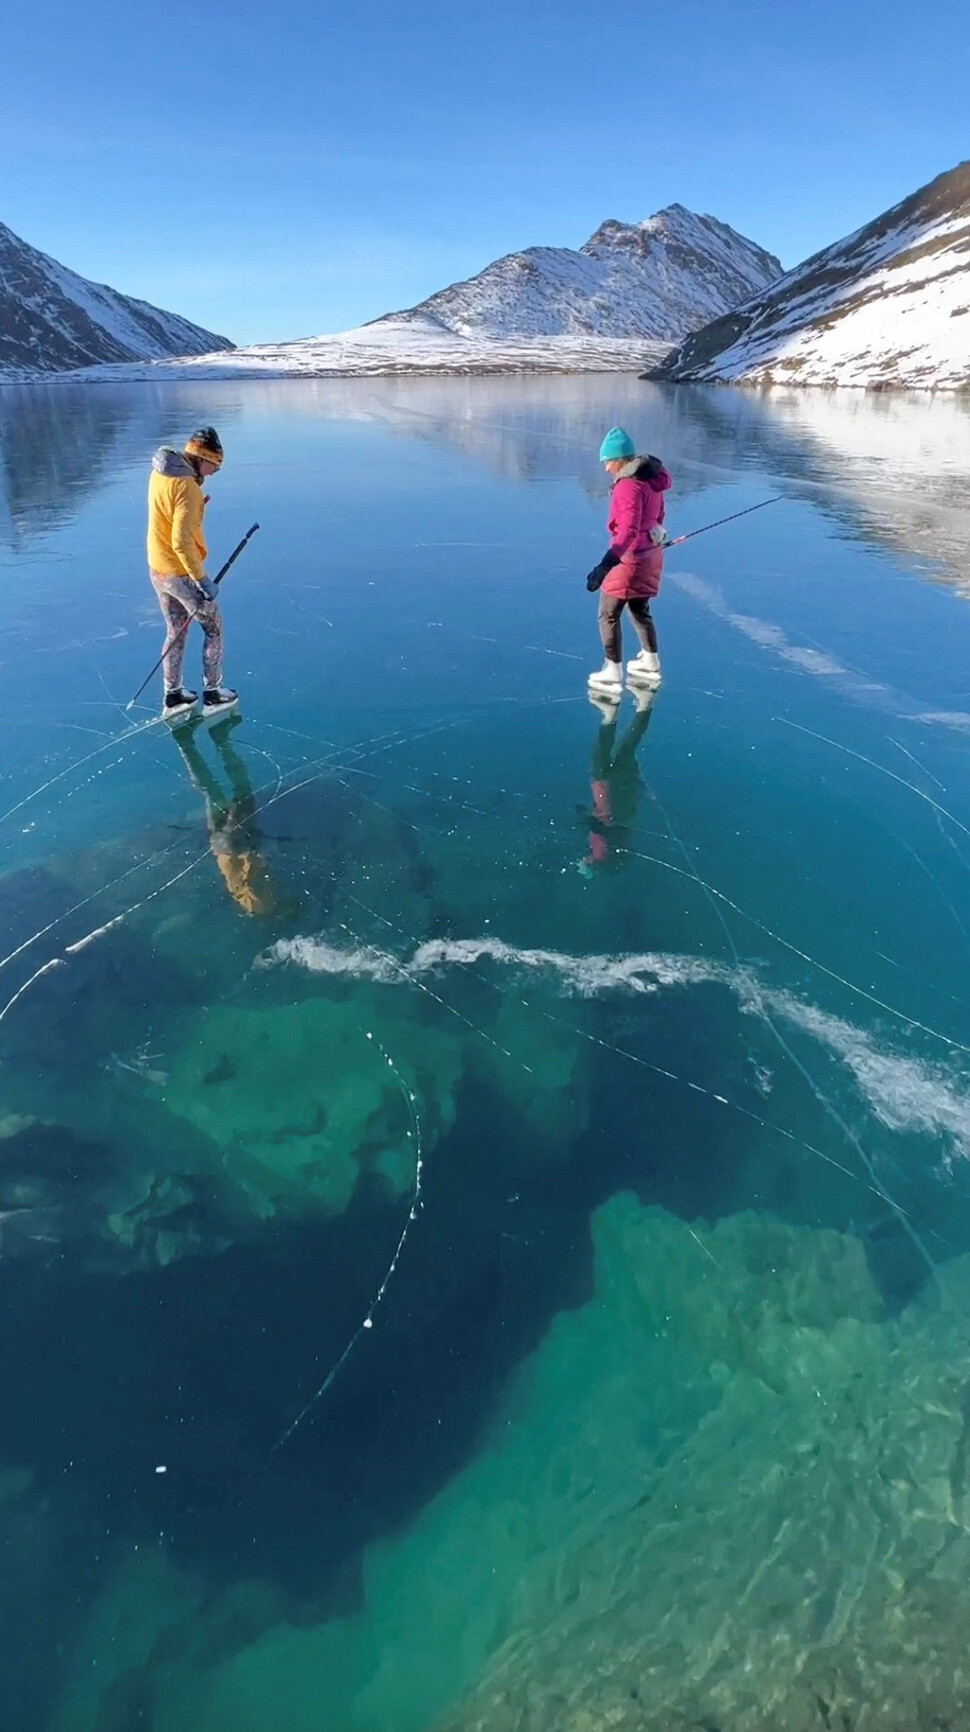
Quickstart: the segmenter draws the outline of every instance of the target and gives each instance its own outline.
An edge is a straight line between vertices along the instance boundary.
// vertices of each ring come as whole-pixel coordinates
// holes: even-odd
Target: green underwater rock
[[[557,1316],[543,1344],[513,1379],[480,1452],[428,1506],[408,1531],[372,1548],[365,1559],[365,1607],[357,1616],[316,1625],[264,1618],[259,1633],[207,1650],[197,1627],[179,1637],[191,1589],[173,1588],[167,1608],[154,1607],[152,1643],[128,1637],[151,1732],[577,1732],[870,1732],[959,1731],[970,1713],[966,1628],[970,1610],[970,1258],[955,1259],[897,1320],[886,1316],[856,1239],[746,1213],[707,1229],[617,1195],[595,1215],[596,1293],[587,1306]],[[90,1693],[83,1709],[67,1700],[51,1732],[121,1732]],[[216,1602],[198,1614],[224,1630]],[[90,1678],[90,1640],[76,1662]]]
[[[479,988],[467,1011],[395,983],[338,981],[332,993],[214,1006],[179,1022],[178,1041],[156,1060],[164,1069],[135,1075],[131,1063],[113,1077],[116,1121],[122,1100],[137,1092],[142,1106],[142,1134],[131,1142],[134,1158],[106,1222],[112,1241],[143,1264],[165,1264],[187,1254],[217,1252],[270,1218],[342,1214],[365,1173],[393,1198],[408,1195],[415,1178],[415,1148],[408,1096],[414,1090],[423,1152],[428,1156],[456,1123],[461,1084],[475,1081],[487,1091],[473,1111],[488,1113],[514,1167],[565,1158],[588,1120],[590,1075],[586,1045],[576,1031],[526,1008],[515,996]],[[163,1164],[174,1149],[179,1163],[169,1173]]]
[[[429,1149],[454,1120],[456,1088],[462,1072],[462,1048],[459,1039],[395,1013],[392,1001],[376,1007],[369,991],[347,1000],[305,999],[289,1005],[239,1008],[217,1007],[194,1019],[178,1052],[170,1057],[168,1082],[160,1093],[165,1106],[204,1135],[213,1153],[213,1176],[243,1209],[265,1219],[284,1212],[338,1214],[347,1207],[363,1171],[376,1171],[393,1194],[405,1194],[413,1182],[415,1161],[409,1110],[401,1089],[415,1087],[419,1095],[422,1140]]]
[[[596,1301],[543,1348],[529,1418],[547,1410],[567,1340],[589,1366],[596,1337],[603,1357],[597,1422],[587,1402],[578,1444],[555,1443],[532,1488],[539,1505],[561,1519],[523,1570],[511,1627],[461,1708],[440,1721],[447,1732],[498,1732],[498,1728],[639,1729],[718,1727],[724,1732],[791,1732],[962,1724],[970,1693],[962,1632],[970,1603],[959,1573],[970,1563],[970,1510],[963,1487],[970,1402],[970,1261],[961,1259],[896,1324],[883,1317],[857,1244],[834,1233],[794,1229],[748,1214],[699,1233],[692,1266],[683,1225],[617,1198],[597,1219],[600,1280]],[[929,1718],[943,1704],[951,1721]]]
[[[91,1268],[158,1268],[191,1256],[215,1255],[258,1234],[265,1222],[343,1214],[366,1174],[372,1197],[404,1198],[414,1183],[415,1154],[408,1096],[413,1089],[425,1155],[431,1154],[465,1110],[479,1146],[502,1153],[512,1185],[530,1168],[567,1159],[589,1118],[590,1048],[579,1032],[481,981],[447,983],[456,1004],[408,983],[337,978],[317,991],[300,976],[255,972],[228,1001],[146,1018],[120,1014],[109,1029],[91,1019],[87,1049],[53,1073],[31,1064],[10,1073],[0,1116],[0,1213],[16,1209],[19,1238],[37,1230],[69,1239]],[[477,1137],[485,1114],[493,1142]]]

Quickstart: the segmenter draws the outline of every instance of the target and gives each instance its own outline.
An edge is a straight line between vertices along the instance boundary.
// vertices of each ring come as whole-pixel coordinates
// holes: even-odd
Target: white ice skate
[[[623,684],[623,671],[621,663],[607,660],[601,669],[594,672],[588,677],[588,686],[590,690],[617,699],[622,695]]]
[[[660,686],[662,677],[659,654],[642,649],[637,656],[627,664],[627,673],[630,681],[642,683],[649,686]]]
[[[164,694],[162,718],[169,726],[175,727],[185,723],[194,715],[198,694],[182,687]]]
[[[219,687],[215,688],[206,688],[203,695],[202,714],[207,721],[224,715],[238,704],[238,693],[230,688]]]

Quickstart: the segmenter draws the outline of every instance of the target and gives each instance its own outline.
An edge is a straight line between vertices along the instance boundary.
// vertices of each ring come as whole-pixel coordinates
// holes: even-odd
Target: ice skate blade
[[[646,672],[642,670],[627,669],[627,684],[634,684],[653,689],[658,689],[662,682],[662,672]]]
[[[208,724],[225,718],[239,711],[239,700],[237,696],[229,702],[217,705],[203,705],[200,712],[201,719]]]
[[[174,729],[184,725],[197,717],[198,713],[197,703],[193,700],[193,703],[184,705],[168,710],[163,710],[161,718],[168,727]]]

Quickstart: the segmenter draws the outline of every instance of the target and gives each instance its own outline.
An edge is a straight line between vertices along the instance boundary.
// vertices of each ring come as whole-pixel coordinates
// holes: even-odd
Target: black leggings
[[[633,597],[626,599],[600,593],[598,619],[602,642],[607,660],[618,663],[621,659],[621,638],[620,617],[624,608],[628,608],[637,636],[643,649],[653,653],[657,653],[658,643],[656,628],[651,614],[649,599],[645,597]]]

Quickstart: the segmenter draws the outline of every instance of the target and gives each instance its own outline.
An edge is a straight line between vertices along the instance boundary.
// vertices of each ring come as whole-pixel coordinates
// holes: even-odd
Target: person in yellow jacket
[[[182,671],[189,623],[196,619],[203,630],[204,711],[216,713],[236,703],[238,693],[223,686],[223,631],[216,587],[205,571],[207,548],[203,532],[204,504],[203,482],[223,465],[223,448],[215,428],[203,427],[189,437],[182,452],[163,446],[154,455],[149,483],[147,551],[150,575],[166,625],[163,666],[164,684],[164,714],[170,719],[191,711],[199,695],[182,686]]]

